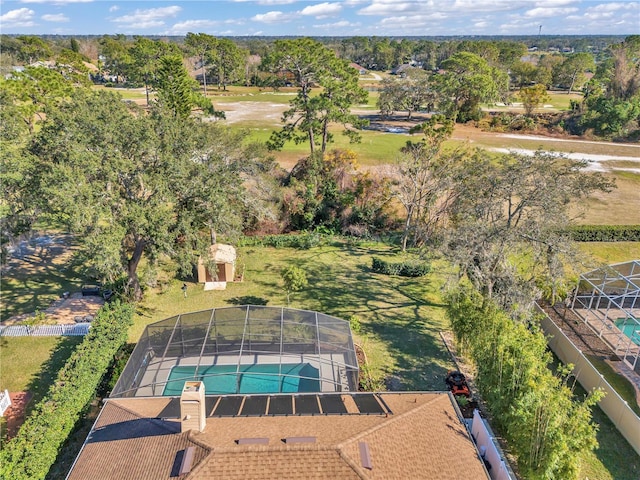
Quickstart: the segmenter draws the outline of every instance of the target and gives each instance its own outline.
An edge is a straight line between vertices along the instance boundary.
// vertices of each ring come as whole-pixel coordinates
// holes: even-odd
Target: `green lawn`
[[[588,263],[605,265],[625,262],[637,259],[640,259],[640,242],[581,242],[577,244],[580,251],[589,257],[584,260]]]
[[[607,381],[615,390],[628,404],[637,415],[640,416],[640,408],[636,400],[635,390],[632,384],[623,376],[619,374],[607,363],[599,357],[591,355],[588,358],[592,365],[604,376]]]
[[[58,243],[48,245],[33,246],[23,258],[21,262],[10,265],[9,269],[3,272],[1,285],[2,293],[0,304],[0,318],[5,320],[15,315],[33,312],[37,309],[44,310],[65,291],[79,291],[83,282],[79,261],[74,255],[78,248],[73,244],[67,251]]]
[[[251,247],[240,249],[240,262],[246,265],[244,282],[229,284],[225,291],[203,291],[201,284],[188,283],[188,298],[183,298],[180,288],[182,280],[173,281],[163,292],[150,290],[141,306],[130,334],[131,342],[138,339],[145,325],[179,313],[229,305],[251,303],[278,306],[287,304],[279,273],[284,266],[297,265],[306,271],[310,283],[306,289],[293,295],[291,307],[320,311],[346,319],[355,314],[361,319],[362,330],[355,340],[366,349],[374,379],[379,381],[388,375],[401,377],[405,389],[426,390],[444,390],[443,377],[452,365],[438,332],[448,328],[440,298],[440,289],[444,283],[447,270],[444,263],[436,262],[434,272],[421,280],[375,274],[370,271],[371,257],[392,255],[396,249],[383,244],[370,243],[359,246],[335,245],[304,250]]]
[[[593,480],[637,480],[640,476],[640,457],[622,436],[604,412],[597,405],[593,410],[593,421],[599,426],[597,436],[599,447],[594,452],[582,453],[581,458],[581,466],[578,478]],[[579,391],[579,386],[575,391]]]
[[[31,407],[41,400],[53,382],[59,370],[64,364],[77,345],[82,341],[82,337],[0,337],[0,390],[6,389],[12,392],[27,391],[31,392],[33,396],[27,408]],[[0,420],[0,443],[5,437],[4,422]]]

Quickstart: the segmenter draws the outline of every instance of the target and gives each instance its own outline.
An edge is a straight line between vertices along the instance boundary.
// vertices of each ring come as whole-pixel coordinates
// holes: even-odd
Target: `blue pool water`
[[[623,318],[615,321],[616,326],[628,337],[632,340],[635,344],[640,345],[640,328],[633,318]]]
[[[319,370],[307,363],[300,363],[296,364],[263,364],[241,365],[239,374],[236,365],[217,365],[199,368],[197,377],[195,373],[196,366],[176,366],[172,368],[167,383],[163,392],[163,396],[179,396],[182,391],[185,381],[203,381],[207,395],[220,394],[236,394],[315,392],[320,392]]]

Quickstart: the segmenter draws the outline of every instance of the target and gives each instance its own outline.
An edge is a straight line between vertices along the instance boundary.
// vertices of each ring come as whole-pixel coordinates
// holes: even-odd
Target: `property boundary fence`
[[[471,424],[471,432],[481,455],[491,466],[489,473],[491,480],[511,480],[517,478],[513,475],[505,461],[501,452],[498,448],[495,436],[484,419],[482,419],[478,410],[474,408],[473,417]]]
[[[87,334],[91,324],[88,322],[82,322],[80,323],[65,325],[41,325],[37,326],[17,325],[0,327],[0,336],[9,337],[36,336],[83,336]]]
[[[605,392],[605,396],[598,404],[633,448],[640,456],[640,419],[627,403],[606,380],[583,354],[542,309],[538,306],[539,312],[543,314],[541,325],[550,347],[564,364],[574,364],[573,374],[581,385],[588,391],[599,388]]]
[[[10,394],[9,393],[7,389],[3,390],[5,391],[0,391],[0,416],[4,416],[5,411],[11,406]]]

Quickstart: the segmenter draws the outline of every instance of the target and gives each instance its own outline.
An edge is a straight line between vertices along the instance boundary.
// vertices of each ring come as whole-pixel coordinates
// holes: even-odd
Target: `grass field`
[[[295,88],[282,88],[276,91],[254,87],[229,86],[226,91],[210,86],[207,92],[217,109],[227,112],[227,122],[233,129],[248,129],[252,141],[265,142],[273,131],[279,127],[281,114],[295,94]],[[489,149],[534,151],[538,149],[569,154],[599,155],[633,159],[640,157],[640,150],[637,146],[602,142],[582,142],[575,139],[508,135],[492,132],[485,132],[470,126],[457,124],[450,146],[466,143],[470,145]],[[616,180],[617,187],[613,192],[594,196],[584,202],[585,212],[579,223],[594,224],[640,224],[640,200],[637,193],[640,189],[640,175],[637,161],[618,159],[597,164],[594,168],[601,168]],[[362,131],[362,143],[350,144],[337,127],[333,129],[335,142],[329,148],[350,149],[358,155],[360,165],[370,168],[391,163],[398,155],[400,149],[408,140],[419,141],[420,135],[397,134],[371,130]],[[290,169],[302,158],[310,154],[307,144],[296,145],[290,142],[279,152],[274,152],[274,156],[284,168]],[[580,99],[580,94],[567,95],[563,92],[551,92],[548,104],[551,110],[567,110],[570,101]],[[372,90],[366,104],[354,106],[354,111],[363,116],[377,113],[376,103],[379,93]],[[106,89],[119,92],[125,99],[145,103],[144,89]],[[399,111],[395,121],[404,122],[405,114]],[[365,79],[363,85],[378,85]],[[503,110],[514,109],[507,105]]]
[[[23,248],[23,255],[20,261],[10,260],[9,269],[3,272],[2,279],[2,295],[0,301],[0,319],[5,320],[14,315],[33,312],[37,309],[44,310],[53,301],[60,298],[61,294],[66,291],[78,291],[83,283],[81,275],[81,266],[73,255],[77,250],[70,236],[40,236],[44,238],[55,238],[53,243],[40,242],[34,241],[26,243]]]
[[[137,341],[146,324],[180,313],[236,304],[264,304],[278,306],[287,304],[279,272],[288,265],[297,265],[306,271],[310,283],[306,290],[293,294],[291,307],[315,310],[347,319],[356,314],[362,322],[362,332],[356,339],[365,349],[371,363],[372,376],[379,381],[389,374],[401,378],[405,389],[428,390],[440,390],[445,388],[443,377],[452,365],[438,332],[448,327],[440,299],[440,289],[444,282],[447,270],[444,263],[436,263],[435,273],[421,279],[384,276],[370,272],[371,256],[389,256],[396,250],[388,245],[372,243],[359,246],[336,245],[303,250],[264,248],[260,247],[240,249],[241,262],[245,264],[245,281],[240,283],[229,284],[226,291],[204,291],[200,285],[188,283],[188,298],[183,298],[180,288],[183,280],[176,280],[162,292],[150,291],[140,308],[130,335],[130,341]]]
[[[582,242],[577,244],[578,249],[592,260],[591,264],[594,268],[598,265],[606,265],[625,262],[637,259],[640,259],[640,242]]]

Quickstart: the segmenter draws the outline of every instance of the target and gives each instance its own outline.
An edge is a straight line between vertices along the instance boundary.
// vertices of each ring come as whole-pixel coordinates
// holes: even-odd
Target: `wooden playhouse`
[[[204,290],[225,290],[227,282],[233,282],[235,278],[236,256],[236,251],[233,246],[224,244],[217,243],[210,246],[208,259],[199,258],[197,268],[198,282],[204,284]]]

